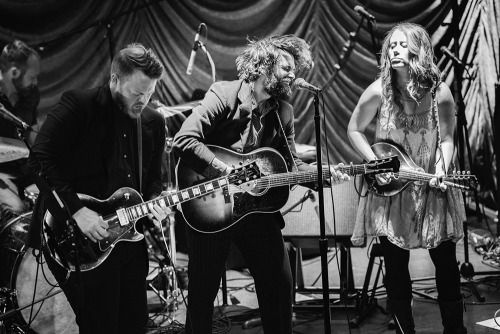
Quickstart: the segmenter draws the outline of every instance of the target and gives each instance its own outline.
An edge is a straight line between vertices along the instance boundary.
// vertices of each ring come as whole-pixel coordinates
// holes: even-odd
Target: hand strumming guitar
[[[108,224],[103,220],[101,216],[96,213],[95,211],[91,210],[86,207],[82,207],[81,209],[76,212],[73,216],[78,226],[84,235],[94,242],[95,242],[109,236],[109,233],[107,232]]]

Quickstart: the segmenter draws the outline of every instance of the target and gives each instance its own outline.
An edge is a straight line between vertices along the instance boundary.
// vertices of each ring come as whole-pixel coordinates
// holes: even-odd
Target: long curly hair
[[[430,37],[425,28],[420,25],[406,22],[402,22],[393,27],[387,34],[383,42],[381,54],[380,76],[382,84],[382,105],[387,106],[389,111],[393,110],[396,105],[401,111],[403,108],[401,100],[403,92],[399,90],[397,79],[391,66],[391,62],[389,57],[390,39],[395,31],[401,31],[407,36],[407,45],[409,56],[409,81],[406,85],[406,89],[413,100],[419,103],[419,91],[423,90],[426,92],[433,89],[439,84],[440,72],[434,61],[435,58]]]
[[[286,35],[278,36],[274,35],[258,40],[254,40],[248,39],[248,48],[243,51],[236,59],[236,64],[239,78],[249,82],[256,81],[259,76],[263,74],[269,77],[272,73],[276,64],[280,58],[280,50],[290,53],[294,59],[297,73],[303,69],[311,69],[314,65],[311,55],[309,44],[304,40],[293,35]]]

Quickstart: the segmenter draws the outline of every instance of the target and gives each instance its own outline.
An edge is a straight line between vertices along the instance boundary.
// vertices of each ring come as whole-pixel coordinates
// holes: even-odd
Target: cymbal
[[[200,104],[201,100],[190,101],[188,102],[172,106],[167,106],[157,100],[150,102],[149,106],[158,111],[166,118],[179,115],[186,117],[188,116],[183,114],[189,111],[189,112],[195,107]]]
[[[0,163],[7,162],[23,158],[27,158],[29,154],[29,151],[24,142],[20,140],[11,138],[0,137]]]

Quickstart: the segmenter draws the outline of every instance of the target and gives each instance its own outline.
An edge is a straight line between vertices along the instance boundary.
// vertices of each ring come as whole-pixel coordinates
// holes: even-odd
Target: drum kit
[[[19,333],[78,333],[74,315],[69,304],[47,266],[42,260],[41,252],[26,246],[27,236],[29,230],[32,212],[29,211],[0,224],[0,334]],[[0,137],[0,163],[8,162],[28,157],[29,151],[21,140]],[[35,184],[25,187],[24,196],[26,207],[32,210],[39,192]]]
[[[72,334],[78,332],[74,314],[66,298],[45,262],[41,251],[27,247],[26,243],[31,221],[32,212],[28,211],[6,222],[0,222],[0,334],[14,334],[35,333],[39,334],[58,333]],[[167,311],[171,312],[177,310],[177,298],[179,294],[177,283],[175,266],[176,260],[174,218],[173,213],[162,228],[146,228],[144,233],[147,241],[151,268],[151,263],[158,266],[156,276],[147,276],[150,289],[154,290],[160,299],[161,311]],[[29,152],[22,141],[13,139],[0,137],[0,163],[28,157]],[[35,184],[25,187],[24,198],[28,208],[32,211],[39,192]],[[171,148],[172,138],[167,138],[167,144],[165,148],[166,158],[164,162],[164,175],[171,175]],[[172,190],[173,182],[167,178],[163,183],[164,191]]]

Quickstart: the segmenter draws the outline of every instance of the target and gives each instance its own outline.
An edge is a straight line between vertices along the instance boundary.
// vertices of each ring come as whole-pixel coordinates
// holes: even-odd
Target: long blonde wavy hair
[[[409,56],[409,81],[405,86],[411,98],[419,103],[419,90],[423,90],[427,92],[437,87],[439,83],[440,72],[434,61],[435,58],[430,37],[426,30],[420,25],[406,22],[402,22],[393,27],[387,34],[383,41],[381,53],[380,77],[382,84],[382,105],[387,106],[389,111],[393,111],[396,107],[402,110],[403,108],[401,100],[402,94],[398,87],[397,78],[391,66],[391,62],[389,57],[390,39],[395,31],[401,31],[407,36],[407,45]]]

